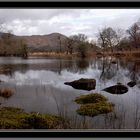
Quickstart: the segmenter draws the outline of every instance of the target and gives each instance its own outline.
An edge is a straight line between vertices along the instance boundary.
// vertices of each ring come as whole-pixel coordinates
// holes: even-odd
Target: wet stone
[[[136,82],[135,81],[131,81],[126,84],[130,87],[134,87],[136,84]]]
[[[76,89],[88,90],[89,91],[95,89],[96,84],[96,80],[94,79],[89,79],[81,78],[81,79],[70,82],[66,82],[63,84],[71,86]]]
[[[128,92],[128,88],[124,85],[120,84],[112,86],[111,86],[104,89],[103,90],[112,94],[123,94],[127,92]]]

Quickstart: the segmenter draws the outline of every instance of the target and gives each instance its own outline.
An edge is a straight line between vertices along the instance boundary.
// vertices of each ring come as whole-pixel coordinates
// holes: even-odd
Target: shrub
[[[14,93],[15,92],[11,89],[5,88],[7,89],[4,89],[0,90],[0,96],[5,97],[3,98],[8,98],[12,96]]]

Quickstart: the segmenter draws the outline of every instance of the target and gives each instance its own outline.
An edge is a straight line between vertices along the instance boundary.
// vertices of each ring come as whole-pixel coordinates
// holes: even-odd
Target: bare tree
[[[117,36],[115,37],[117,37],[116,40],[117,40],[116,44],[117,50],[119,47],[121,42],[124,37],[125,34],[124,33],[125,31],[120,28],[119,27],[116,31]]]
[[[75,36],[75,40],[79,42],[86,42],[87,40],[87,36],[84,34],[79,34]]]
[[[117,34],[115,30],[110,27],[106,28],[104,28],[100,31],[99,32],[98,37],[98,41],[101,46],[103,49],[107,48],[111,48],[112,52],[114,50],[112,49],[116,46],[117,46],[119,39]]]
[[[70,36],[69,38],[65,40],[65,45],[67,49],[67,55],[68,53],[72,54],[73,52],[75,40],[74,37],[76,36]]]
[[[98,41],[99,45],[103,48],[104,51],[107,47],[107,43],[106,34],[104,31],[106,29],[101,30],[103,31],[99,31],[98,37]]]
[[[79,34],[76,36],[76,40],[78,44],[77,46],[77,50],[80,55],[82,58],[86,57],[86,55],[88,50],[89,44],[87,40],[87,36],[83,34]]]
[[[86,51],[85,46],[86,41],[87,43],[87,36],[83,34],[80,34],[76,35],[72,35],[68,38],[70,39],[67,39],[65,43],[67,47],[67,53],[68,53],[72,54],[75,48],[75,52],[77,47],[77,51],[83,55],[84,57],[84,54],[82,54]]]
[[[130,36],[130,40],[132,40],[132,43],[135,48],[138,48],[140,37],[140,25],[139,27],[138,23],[134,23],[127,31],[127,32]]]

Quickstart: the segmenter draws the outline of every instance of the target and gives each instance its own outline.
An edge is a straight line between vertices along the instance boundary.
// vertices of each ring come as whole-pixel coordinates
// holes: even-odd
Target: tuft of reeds
[[[14,93],[14,91],[13,90],[9,88],[4,88],[6,89],[0,89],[0,96],[6,98],[7,98],[11,97]]]

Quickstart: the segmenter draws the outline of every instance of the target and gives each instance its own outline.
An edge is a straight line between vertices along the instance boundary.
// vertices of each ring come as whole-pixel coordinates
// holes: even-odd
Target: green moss
[[[94,95],[92,92],[91,94],[85,95],[81,95],[81,96],[76,98],[75,101],[76,103],[81,104],[94,103],[102,102],[107,101],[107,98],[102,95],[98,93],[94,93]]]
[[[76,112],[80,115],[93,117],[98,115],[101,114],[105,114],[113,111],[113,106],[115,106],[111,103],[106,101],[108,100],[108,99],[102,95],[98,93],[90,93],[92,94],[85,95],[81,95],[81,96],[76,98],[75,101],[76,103],[81,104],[82,104],[79,109],[78,108]]]
[[[113,104],[108,102],[101,102],[97,103],[93,103],[81,105],[79,109],[77,109],[77,113],[80,115],[93,117],[98,115],[101,114],[105,114],[113,111]]]
[[[11,89],[7,88],[3,89],[1,89],[0,92],[0,96],[6,98],[7,98],[11,97],[14,93],[15,92]]]
[[[24,112],[22,109],[10,107],[2,107],[4,108],[0,108],[0,128],[3,129],[48,129],[57,128],[61,125],[64,120],[60,117],[52,115],[46,114],[29,113]]]

